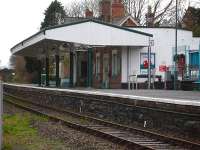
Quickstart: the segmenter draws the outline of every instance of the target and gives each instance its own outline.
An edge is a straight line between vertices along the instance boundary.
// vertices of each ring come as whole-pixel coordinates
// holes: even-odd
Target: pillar
[[[73,87],[73,82],[74,68],[73,70],[74,66],[74,60],[73,53],[74,52],[70,51],[70,87]]]
[[[41,86],[41,77],[42,69],[41,60],[38,60],[38,85]]]
[[[46,60],[46,65],[45,69],[46,73],[46,86],[49,86],[49,59],[47,55]]]
[[[148,49],[148,89],[151,89],[151,46],[149,46]]]
[[[93,61],[92,56],[92,48],[88,48],[88,59],[87,74],[87,85],[88,87],[92,87],[92,78],[93,66],[92,59]]]
[[[58,88],[60,85],[59,70],[59,66],[60,58],[58,54],[55,55],[56,65],[56,87]]]
[[[197,82],[200,82],[200,42],[199,45],[199,81]]]

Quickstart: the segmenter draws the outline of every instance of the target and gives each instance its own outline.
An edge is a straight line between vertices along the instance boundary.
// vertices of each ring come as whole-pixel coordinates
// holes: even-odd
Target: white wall
[[[161,65],[165,65],[169,66],[173,65],[173,57],[172,59],[173,53],[172,48],[175,47],[175,29],[169,28],[139,28],[135,27],[137,28],[132,28],[132,29],[148,33],[153,34],[154,46],[152,46],[152,51],[156,54],[155,58],[156,68],[156,74],[158,75],[162,75],[164,78],[164,73],[160,72],[159,71],[159,66]],[[192,37],[192,33],[191,31],[183,30],[179,29],[181,30],[178,30],[178,46],[180,50],[183,46],[187,46],[191,49],[198,49],[200,41],[200,38],[194,38]],[[142,48],[132,47],[129,54],[129,74],[136,74],[134,73],[140,74],[140,53],[143,52],[147,52],[148,50],[146,46],[146,48]],[[122,83],[128,82],[127,81],[127,49],[124,49],[122,53]]]
[[[130,47],[128,51],[128,48],[126,47],[122,49],[122,80],[121,78],[122,82],[122,83],[126,83],[129,75],[138,74],[140,74],[140,52],[147,52],[147,48],[146,47],[142,48],[144,47]],[[127,69],[128,68],[130,69]]]
[[[191,50],[198,50],[199,49],[200,41],[200,37],[195,37],[192,39],[192,43],[190,47]]]
[[[149,40],[149,36],[142,34],[121,29],[98,23],[96,23],[91,21],[89,22],[81,23],[73,25],[61,27],[49,30],[46,31],[46,38],[49,39],[63,41],[75,43],[78,43],[86,45],[95,45],[120,46],[125,46],[129,45],[133,46],[137,45],[144,46],[148,45]]]
[[[126,83],[127,81],[127,67],[128,69],[127,64],[127,47],[123,47],[122,49],[121,58],[121,81],[122,83]]]
[[[154,46],[152,46],[152,52],[153,50],[156,54],[156,68],[157,68],[162,64],[171,65],[173,64],[172,59],[172,48],[175,47],[175,31],[174,29],[166,28],[134,28],[137,30],[153,34]],[[190,31],[182,30],[178,30],[178,46],[190,46],[192,42],[192,32]]]

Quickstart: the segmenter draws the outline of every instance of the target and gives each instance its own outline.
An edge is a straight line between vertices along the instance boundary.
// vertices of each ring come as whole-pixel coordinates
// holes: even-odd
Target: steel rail
[[[92,121],[98,122],[99,124],[111,127],[114,127],[119,129],[134,132],[138,132],[136,133],[142,134],[149,137],[158,139],[164,141],[168,143],[170,143],[186,147],[188,148],[197,149],[199,150],[200,148],[200,144],[189,141],[188,141],[181,139],[167,136],[152,132],[136,128],[126,126],[111,122],[99,119],[85,115],[81,115],[81,114],[64,110],[50,107],[49,106],[45,106],[28,101],[22,99],[18,97],[6,93],[4,94],[15,99],[17,99],[24,102],[33,104],[34,105],[38,105],[36,106],[42,107],[53,110],[59,112],[66,113],[70,115],[75,117],[82,118]]]
[[[133,149],[138,148],[136,149],[147,150],[155,150],[151,148],[146,146],[131,142],[132,141],[123,140],[125,139],[115,136],[111,135],[113,134],[108,134],[104,132],[102,132],[97,128],[98,129],[90,128],[95,126],[85,126],[68,121],[63,119],[59,117],[54,116],[32,108],[9,100],[5,100],[6,102],[11,104],[15,106],[30,112],[47,117],[51,120],[62,123],[62,124],[74,129],[78,130],[79,131],[85,132],[93,135],[96,136],[100,137],[105,138],[110,141],[114,142],[118,144],[125,145],[129,147],[133,146],[132,147]]]

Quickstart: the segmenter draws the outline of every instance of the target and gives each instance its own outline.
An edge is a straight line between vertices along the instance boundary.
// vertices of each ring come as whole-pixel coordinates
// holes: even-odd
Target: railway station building
[[[17,55],[33,57],[36,57],[41,64],[41,69],[37,70],[40,75],[39,83],[48,86],[66,87],[70,86],[81,87],[108,88],[128,88],[128,84],[132,77],[137,78],[137,82],[140,83],[140,88],[145,87],[148,75],[148,65],[151,69],[151,74],[158,88],[160,83],[165,80],[172,81],[171,75],[173,74],[174,69],[175,49],[174,51],[175,41],[175,29],[172,27],[146,27],[140,26],[134,18],[130,15],[125,15],[124,11],[124,7],[120,0],[114,0],[111,4],[111,1],[103,0],[101,3],[101,14],[100,18],[94,18],[92,12],[87,9],[85,13],[86,18],[66,18],[65,23],[60,25],[43,29],[37,33],[19,43],[12,48],[11,49],[12,54]],[[186,79],[194,81],[200,80],[200,45],[200,38],[194,38],[191,31],[183,29],[178,29],[178,56],[178,68],[179,80],[184,80]],[[150,57],[151,63],[148,62],[148,57]]]

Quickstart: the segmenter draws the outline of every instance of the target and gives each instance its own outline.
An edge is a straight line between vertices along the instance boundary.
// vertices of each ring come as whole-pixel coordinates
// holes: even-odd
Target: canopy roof
[[[142,46],[144,47],[149,45],[149,38],[154,36],[150,34],[118,26],[91,19],[86,19],[88,20],[84,20],[75,22],[69,24],[65,24],[57,26],[46,28],[42,30],[21,42],[16,45],[12,48],[11,49],[12,54],[23,53],[25,54],[27,50],[28,52],[32,51],[32,54],[36,54],[36,50],[44,48],[42,46],[45,42],[49,44],[55,43],[55,42],[59,43],[63,42],[74,43],[90,46]]]

